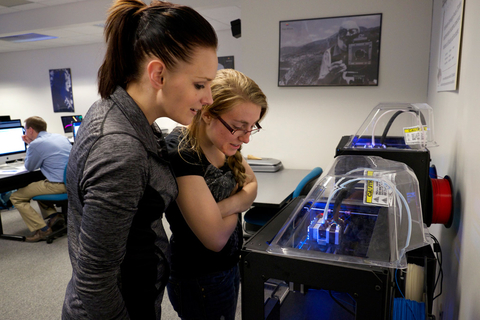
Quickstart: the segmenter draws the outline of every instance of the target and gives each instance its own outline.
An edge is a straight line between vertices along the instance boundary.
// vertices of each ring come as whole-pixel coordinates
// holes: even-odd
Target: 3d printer
[[[346,155],[372,155],[404,163],[413,170],[418,180],[420,191],[420,197],[424,222],[429,226],[433,223],[444,224],[448,229],[453,221],[453,200],[451,195],[452,183],[449,177],[438,178],[430,165],[431,160],[429,148],[438,146],[435,140],[433,109],[426,103],[381,103],[373,109],[355,135],[342,137],[337,146],[335,156]]]
[[[325,176],[321,177],[306,197],[295,199],[256,234],[246,242],[242,251],[242,315],[244,319],[262,318],[271,319],[293,318],[315,319],[389,319],[392,315],[393,301],[398,289],[396,271],[412,263],[423,266],[425,274],[424,293],[426,314],[431,313],[434,288],[436,263],[426,229],[432,223],[442,223],[447,227],[451,226],[453,206],[451,195],[451,182],[449,178],[439,179],[431,174],[429,147],[435,146],[432,108],[425,104],[390,103],[376,106],[355,135],[342,137],[337,147],[334,164]],[[344,299],[352,299],[349,308],[341,307],[334,294],[344,295]],[[326,299],[319,297],[327,291]],[[329,301],[338,302],[330,306]]]

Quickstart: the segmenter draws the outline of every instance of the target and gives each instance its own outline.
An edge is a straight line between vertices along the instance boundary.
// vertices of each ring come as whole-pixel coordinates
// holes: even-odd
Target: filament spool
[[[431,178],[432,188],[432,223],[444,224],[448,228],[452,225],[453,219],[453,205],[452,188],[452,184],[451,179],[447,176],[445,176],[444,179],[435,179]]]

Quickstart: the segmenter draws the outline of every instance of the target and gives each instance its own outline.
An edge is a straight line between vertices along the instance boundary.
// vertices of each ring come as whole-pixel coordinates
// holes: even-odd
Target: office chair
[[[61,207],[61,214],[63,214],[65,221],[65,225],[59,229],[54,231],[45,239],[48,244],[52,243],[55,238],[67,233],[67,222],[68,200],[67,193],[61,193],[59,194],[47,194],[34,196],[32,199],[38,201],[40,201],[47,204],[59,206]],[[67,164],[64,171],[64,182],[66,186],[66,180]]]
[[[244,238],[248,238],[256,232],[272,218],[276,215],[276,213],[282,208],[256,207],[252,207],[245,213],[244,218]],[[307,195],[317,180],[323,172],[323,169],[319,167],[315,167],[301,180],[293,192],[292,197],[289,201],[299,196]]]

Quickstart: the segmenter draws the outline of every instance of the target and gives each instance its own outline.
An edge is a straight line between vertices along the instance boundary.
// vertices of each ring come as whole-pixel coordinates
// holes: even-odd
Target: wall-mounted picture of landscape
[[[382,13],[377,14],[359,15],[298,20],[280,21],[279,62],[278,86],[377,86],[378,83]]]

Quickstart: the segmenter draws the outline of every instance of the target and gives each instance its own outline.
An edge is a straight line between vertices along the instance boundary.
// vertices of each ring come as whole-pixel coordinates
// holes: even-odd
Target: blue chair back
[[[302,192],[309,182],[313,182],[313,180],[317,180],[323,172],[323,169],[320,167],[316,167],[312,169],[310,173],[305,176],[299,183],[294,191],[292,195],[292,199],[296,198],[297,197],[302,194]],[[310,188],[313,186],[309,186]],[[307,192],[308,193],[309,189]]]

